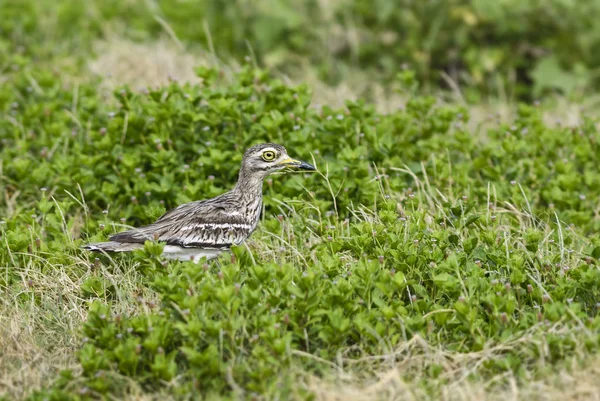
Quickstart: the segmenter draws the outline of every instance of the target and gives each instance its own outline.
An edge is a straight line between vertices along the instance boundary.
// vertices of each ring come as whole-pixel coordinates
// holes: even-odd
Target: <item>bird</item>
[[[249,148],[244,152],[237,182],[233,189],[213,198],[186,203],[168,211],[151,224],[111,235],[107,242],[92,243],[82,246],[86,250],[105,253],[120,252],[129,252],[143,248],[146,241],[156,241],[164,244],[162,258],[173,260],[199,262],[204,259],[209,260],[215,258],[225,251],[229,251],[232,246],[242,244],[256,229],[259,222],[263,199],[262,189],[264,180],[271,173],[286,169],[316,171],[315,167],[305,162],[291,158],[284,146],[272,143],[262,143]]]

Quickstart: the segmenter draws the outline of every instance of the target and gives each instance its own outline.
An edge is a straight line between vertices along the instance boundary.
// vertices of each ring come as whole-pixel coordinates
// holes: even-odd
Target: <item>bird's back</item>
[[[232,192],[228,192],[215,198],[187,203],[179,206],[166,213],[155,222],[147,226],[134,229],[111,236],[109,240],[121,242],[144,242],[149,239],[164,242],[168,245],[176,245],[184,247],[194,247],[221,248],[240,243],[247,238],[256,227],[258,222],[258,213],[249,210],[243,199]]]
[[[196,201],[181,205],[169,211],[163,215],[152,224],[112,235],[109,242],[88,245],[86,249],[95,250],[103,250],[115,252],[128,251],[142,247],[145,241],[157,241],[165,243],[164,255],[168,257],[170,253],[175,259],[184,260],[194,260],[194,255],[201,256],[213,257],[223,250],[227,250],[233,245],[238,245],[248,238],[258,225],[262,197],[249,199],[236,191],[230,191],[214,198],[200,201]]]

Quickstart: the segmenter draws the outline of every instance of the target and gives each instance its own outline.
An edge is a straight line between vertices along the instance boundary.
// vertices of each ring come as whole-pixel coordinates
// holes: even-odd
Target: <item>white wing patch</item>
[[[227,229],[237,229],[252,230],[253,226],[249,224],[231,223],[193,223],[195,224],[182,227],[179,231],[189,231],[204,230]]]
[[[218,256],[222,251],[218,250],[207,249],[191,248],[185,248],[177,246],[170,245],[166,245],[163,250],[162,256],[168,259],[174,260],[185,261],[191,261],[197,264],[204,256],[208,260],[212,259]]]

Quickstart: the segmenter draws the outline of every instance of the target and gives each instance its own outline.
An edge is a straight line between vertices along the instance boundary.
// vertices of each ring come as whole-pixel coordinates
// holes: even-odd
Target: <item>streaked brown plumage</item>
[[[272,172],[286,168],[292,168],[306,170],[316,170],[310,164],[290,158],[285,148],[277,144],[267,143],[251,147],[244,154],[237,184],[232,190],[214,198],[183,204],[167,212],[152,224],[113,235],[106,242],[85,245],[84,249],[103,252],[125,252],[142,248],[145,241],[155,240],[166,243],[162,255],[170,259],[199,261],[203,257],[210,259],[234,245],[239,245],[251,235],[258,225],[262,204],[262,187],[264,179]]]

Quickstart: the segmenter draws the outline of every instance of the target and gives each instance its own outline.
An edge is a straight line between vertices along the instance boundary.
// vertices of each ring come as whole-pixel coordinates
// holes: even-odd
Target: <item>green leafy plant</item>
[[[543,123],[539,106],[520,105],[517,119],[509,126],[498,125],[482,139],[466,132],[467,110],[414,92],[404,109],[382,115],[363,102],[348,102],[343,109],[310,108],[310,92],[306,86],[290,87],[261,70],[246,65],[229,84],[218,81],[215,70],[199,69],[205,85],[177,84],[137,93],[126,87],[115,91],[110,100],[101,102],[94,85],[79,85],[77,101],[46,72],[15,72],[0,96],[4,119],[0,119],[3,200],[2,211],[1,283],[21,302],[42,303],[45,296],[21,278],[33,269],[49,273],[62,266],[81,294],[80,307],[89,312],[82,328],[77,359],[80,373],[65,370],[50,388],[31,394],[31,399],[86,399],[124,395],[134,384],[148,391],[164,391],[177,398],[194,392],[208,397],[228,394],[308,397],[296,384],[300,372],[326,376],[332,363],[360,367],[366,356],[393,355],[396,348],[417,338],[447,352],[466,355],[493,350],[472,372],[483,377],[503,372],[537,372],[539,359],[556,364],[584,350],[592,353],[598,350],[600,282],[597,205],[600,187],[594,168],[598,151],[596,122],[589,118],[578,128],[549,128]],[[97,257],[76,249],[84,241],[102,240],[123,226],[149,223],[174,205],[219,194],[234,183],[243,149],[266,139],[282,143],[299,155],[311,155],[320,173],[298,177],[274,177],[265,184],[265,211],[260,231],[242,248],[212,264],[164,263],[158,258],[162,245],[149,243],[133,256]],[[442,373],[433,361],[419,377],[434,380]],[[138,287],[130,293],[125,278],[132,273]],[[408,71],[402,78],[410,88],[415,82]],[[30,90],[29,76],[36,80],[39,90]],[[425,386],[435,394],[438,381]]]

